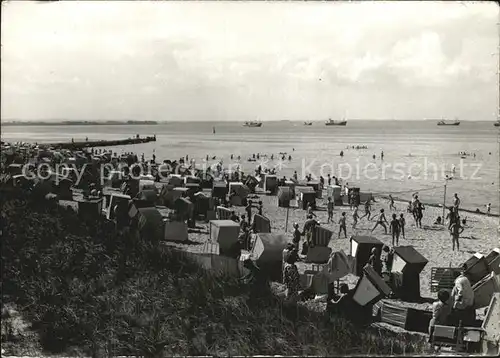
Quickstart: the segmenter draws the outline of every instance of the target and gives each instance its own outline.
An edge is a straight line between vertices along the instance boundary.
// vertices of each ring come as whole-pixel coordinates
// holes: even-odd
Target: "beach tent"
[[[278,187],[278,196],[277,194],[278,200],[278,207],[283,207],[287,208],[290,206],[290,202],[293,198],[292,191],[290,187],[285,187],[282,186]]]
[[[120,188],[120,187],[124,180],[123,179],[123,173],[120,171],[113,170],[115,171],[110,171],[107,177],[107,184],[113,188]]]
[[[494,248],[485,258],[488,264],[489,270],[496,273],[496,274],[500,274],[500,249],[498,248]]]
[[[230,250],[235,243],[237,242],[240,230],[239,224],[231,220],[212,220],[209,222],[210,228],[209,227],[211,241],[219,244],[220,252],[224,253]]]
[[[297,196],[297,200],[299,207],[303,209],[304,210],[306,210],[309,205],[313,205],[313,209],[316,205],[316,194],[313,188],[312,187],[304,186],[298,186],[296,187],[295,188],[295,192]]]
[[[229,185],[229,193],[235,192],[237,196],[238,196],[242,199],[248,198],[247,197],[250,192],[250,191],[247,186],[246,186],[241,182],[230,182]]]
[[[250,176],[247,176],[244,182],[244,183],[249,189],[251,193],[255,193],[255,189],[258,185],[259,181],[253,176],[249,175]]]
[[[283,250],[287,247],[289,240],[287,236],[283,234],[265,233],[260,233],[253,235],[253,245],[251,253],[252,258],[256,262],[258,267],[272,280],[280,282],[283,280]]]
[[[132,198],[128,195],[123,194],[119,193],[114,193],[116,194],[111,194],[109,198],[109,203],[107,203],[106,219],[111,220],[115,219],[115,214],[114,210],[115,206],[119,206],[121,208],[123,207],[128,209],[129,203],[131,199]],[[117,210],[120,211],[120,209]]]
[[[290,241],[285,234],[265,233],[259,233],[255,235],[255,240],[252,251],[252,257],[259,263],[273,262],[277,262],[282,263],[283,256],[283,251],[287,246]]]
[[[483,278],[472,287],[474,292],[474,308],[477,309],[485,307],[489,304],[492,296],[496,293],[500,293],[500,275],[493,272]]]
[[[21,164],[11,164],[8,166],[7,173],[10,174],[11,176],[23,174],[23,165]]]
[[[341,251],[334,252],[331,254],[327,264],[327,271],[331,282],[341,278],[352,272],[353,261],[341,250]]]
[[[394,257],[392,267],[392,272],[402,275],[401,285],[394,290],[397,290],[397,295],[401,298],[409,301],[418,300],[420,297],[420,274],[429,261],[424,257],[412,246],[399,246],[394,248]]]
[[[159,211],[153,207],[146,208],[140,208],[136,210],[138,211],[137,218],[138,229],[142,238],[147,239],[151,239],[157,241],[161,240],[164,236],[164,227],[163,218]]]
[[[231,216],[231,210],[228,209],[222,206],[218,206],[216,209],[217,219],[220,220],[229,220],[229,219]]]
[[[271,224],[269,219],[265,217],[258,214],[255,214],[253,220],[253,232],[256,233],[270,233],[271,231]]]
[[[194,176],[185,176],[184,179],[184,185],[191,184],[197,184],[201,186],[201,184],[202,180],[198,177]]]
[[[315,246],[309,248],[307,253],[306,260],[304,261],[313,263],[322,264],[327,263],[330,257],[332,250],[331,248],[322,246]]]
[[[373,199],[373,194],[368,192],[360,192],[359,194],[360,202],[363,203],[364,203],[369,200],[372,201]]]
[[[333,235],[333,231],[330,230],[324,227],[319,226],[315,226],[313,238],[314,238],[314,245],[317,246],[326,247],[329,245],[331,238]]]
[[[306,183],[306,186],[308,186],[313,188],[316,194],[316,198],[322,199],[322,192],[321,183],[318,181],[311,181]]]
[[[181,175],[176,174],[172,174],[167,177],[167,183],[174,186],[175,187],[182,187],[184,183],[184,181]]]
[[[144,180],[145,181],[152,181],[154,186],[155,177],[153,175],[149,174],[142,174],[139,178],[140,181]]]
[[[166,198],[164,198],[164,205],[168,207],[168,208],[175,209],[174,204],[176,200],[182,197],[186,197],[188,193],[188,188],[176,187],[169,191],[168,192]]]
[[[200,185],[197,183],[188,183],[184,185],[187,190],[188,188],[187,195],[190,197],[195,194],[202,190],[201,189]]]
[[[188,228],[186,223],[182,221],[164,221],[164,240],[169,241],[184,242],[188,240]]]
[[[98,219],[102,212],[104,198],[96,198],[94,199],[84,199],[76,200],[78,204],[78,215],[83,218],[92,219]]]
[[[224,181],[214,181],[213,184],[212,193],[212,197],[215,197],[222,198],[226,196],[228,192],[228,188],[226,182]]]
[[[473,285],[478,282],[484,277],[490,274],[490,269],[487,261],[485,256],[477,252],[469,258],[465,263],[459,266],[461,267],[464,265],[468,268],[465,271],[470,282],[472,286]]]
[[[500,353],[500,293],[495,293],[492,297],[490,302],[486,316],[483,322],[482,327],[485,333],[483,340],[483,354],[490,356],[498,356]]]
[[[142,189],[134,199],[136,199],[141,201],[145,204],[141,207],[153,207],[156,205],[158,198],[157,194],[155,190],[146,189]]]
[[[290,180],[286,180],[284,183],[284,184],[285,187],[289,187],[291,191],[292,195],[292,197],[295,197],[295,189],[296,183],[294,181]]]
[[[139,191],[146,190],[152,190],[156,192],[157,192],[157,189],[154,180],[139,179]]]
[[[266,174],[265,175],[263,179],[263,187],[264,191],[268,191],[271,195],[275,195],[277,190],[278,184],[278,179],[276,175],[272,175]]]
[[[327,187],[327,197],[331,197],[334,202],[335,205],[340,205],[342,204],[341,193],[341,187],[337,185],[330,185],[328,186]]]
[[[354,290],[353,299],[359,306],[364,307],[370,305],[372,305],[381,299],[390,295],[391,291],[390,287],[386,284],[382,278],[377,274],[371,266],[367,264],[363,269],[361,278],[358,281],[356,286]]]
[[[372,248],[376,247],[380,253],[384,244],[379,240],[374,237],[368,236],[352,236],[350,239],[350,255],[355,258],[355,262],[353,274],[359,276],[363,274],[363,268],[367,263],[371,254]]]

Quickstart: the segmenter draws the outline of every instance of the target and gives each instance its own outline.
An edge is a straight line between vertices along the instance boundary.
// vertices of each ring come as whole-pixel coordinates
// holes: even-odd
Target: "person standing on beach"
[[[296,182],[298,180],[298,176],[297,171],[294,171],[293,177]]]
[[[314,230],[316,226],[318,223],[314,218],[313,220],[313,215],[308,215],[306,222],[304,224],[303,230],[302,234],[306,236],[306,242],[308,247],[312,247],[313,236]]]
[[[398,219],[396,214],[392,214],[392,219],[390,225],[390,231],[392,234],[392,246],[399,246],[400,227],[400,223]]]
[[[449,220],[448,221],[448,230],[450,230],[452,224],[456,221],[458,216],[454,209],[454,207],[449,207],[448,209],[449,211],[445,219]]]
[[[397,210],[394,204],[394,200],[391,194],[389,194],[389,203],[390,201],[389,209],[392,210]]]
[[[358,211],[358,205],[355,205],[354,207],[354,211],[352,215],[353,219],[353,223],[352,225],[353,229],[355,229],[359,218]]]
[[[491,203],[490,203],[486,205],[487,213],[487,215],[490,215],[491,207]]]
[[[400,230],[403,237],[404,240],[405,238],[405,220],[404,215],[402,212],[400,215],[399,222]]]
[[[456,193],[455,192],[453,201],[453,205],[455,209],[458,215],[458,210],[461,202],[459,198],[458,199],[458,194]]]
[[[457,247],[457,251],[459,251],[459,238],[460,234],[464,231],[464,227],[461,226],[460,220],[455,220],[451,225],[449,229],[452,240],[452,251],[455,251],[455,242]]]
[[[371,232],[373,232],[378,225],[380,225],[384,228],[385,232],[386,235],[387,233],[387,227],[385,224],[387,223],[388,225],[388,222],[386,218],[384,213],[384,209],[380,209],[380,213],[376,224],[375,225],[372,229]]]
[[[263,203],[264,202],[260,201],[258,203],[258,214],[261,216],[263,216]]]
[[[248,203],[246,207],[245,206],[245,210],[247,214],[248,220],[248,224],[251,224],[252,212],[252,201],[250,200],[248,200]]]
[[[328,179],[327,177],[328,183],[329,187],[331,185],[331,181],[332,179],[330,174],[328,174]]]
[[[299,225],[298,223],[294,223],[293,227],[294,227],[293,237],[292,242],[298,249],[300,241],[302,235],[303,237],[303,233],[299,230]]]
[[[374,270],[379,276],[382,276],[382,262],[380,257],[381,255],[377,248],[373,247],[371,251],[371,254],[369,258],[368,263]]]
[[[333,222],[333,217],[334,203],[331,197],[328,197],[327,209],[328,213],[328,218],[327,223]]]
[[[346,226],[346,213],[344,212],[343,211],[339,220],[339,230],[338,237],[339,239],[342,232],[343,230],[346,239],[347,239]]]

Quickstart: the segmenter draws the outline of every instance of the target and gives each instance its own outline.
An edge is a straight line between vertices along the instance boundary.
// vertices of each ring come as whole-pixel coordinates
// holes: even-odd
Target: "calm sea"
[[[447,182],[447,202],[450,203],[453,195],[457,191],[465,208],[485,210],[485,204],[492,203],[492,212],[499,212],[499,139],[500,129],[489,122],[462,122],[460,126],[438,126],[433,121],[350,121],[346,127],[336,126],[326,126],[321,122],[314,122],[312,126],[305,126],[301,123],[284,121],[280,122],[265,122],[261,128],[242,127],[242,123],[228,122],[174,122],[158,125],[66,126],[2,126],[2,141],[22,141],[43,143],[74,140],[118,139],[156,134],[157,142],[113,148],[107,148],[117,152],[132,151],[150,158],[154,152],[158,161],[165,159],[177,159],[186,155],[195,160],[198,166],[204,165],[205,156],[221,158],[225,165],[236,162],[237,155],[241,156],[239,163],[244,172],[252,172],[258,163],[246,161],[253,153],[274,154],[275,159],[261,162],[262,166],[277,167],[280,175],[291,176],[296,169],[299,175],[311,171],[313,175],[326,177],[328,173],[342,177],[352,186],[359,186],[362,190],[380,194],[389,194],[402,199],[409,199],[414,191],[418,191],[422,199],[430,203],[442,203],[444,192],[444,175],[451,175],[452,167],[456,168],[454,179]],[[282,161],[277,159],[279,152],[285,152],[293,158]],[[368,146],[367,150],[345,149],[352,145]],[[463,160],[459,154],[462,150],[472,155]],[[380,152],[384,151],[384,161],[380,159]],[[344,153],[343,158],[338,155],[342,149]],[[229,160],[232,153],[235,160]],[[210,159],[208,165],[216,161]]]

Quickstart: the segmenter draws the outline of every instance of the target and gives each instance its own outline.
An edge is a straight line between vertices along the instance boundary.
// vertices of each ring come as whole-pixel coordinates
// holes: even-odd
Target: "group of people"
[[[433,303],[432,310],[433,315],[429,325],[429,341],[431,343],[435,325],[472,326],[475,320],[474,297],[474,292],[468,275],[466,263],[461,268],[460,272],[455,273],[455,277],[454,286],[451,293],[445,290],[438,291],[438,299]]]

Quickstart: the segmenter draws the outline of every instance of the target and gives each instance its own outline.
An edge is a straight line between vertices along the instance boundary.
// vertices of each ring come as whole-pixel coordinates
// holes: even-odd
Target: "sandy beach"
[[[467,226],[460,238],[460,251],[452,251],[450,234],[445,228],[432,225],[436,217],[442,215],[442,209],[428,206],[425,211],[421,229],[416,227],[412,216],[406,212],[407,202],[395,202],[397,211],[391,212],[387,200],[378,197],[372,207],[372,213],[378,212],[381,208],[385,209],[388,218],[393,213],[404,213],[406,221],[405,235],[406,239],[400,238],[399,245],[411,245],[429,261],[420,275],[421,297],[435,298],[436,294],[430,292],[430,276],[432,267],[457,267],[468,259],[476,252],[487,254],[493,249],[500,246],[499,221],[497,217],[462,212],[460,217],[467,218]],[[366,235],[373,236],[391,247],[391,234],[385,235],[382,227],[378,227],[371,235],[370,231],[376,223],[365,218],[359,221],[356,229],[352,230],[352,212],[348,206],[336,206],[334,212],[334,223],[327,224],[327,214],[324,199],[317,199],[318,209],[315,213],[322,226],[335,232],[329,245],[333,251],[343,250],[347,255],[349,251],[349,240],[342,237],[337,239],[338,227],[338,221],[342,212],[346,211],[348,238],[352,235]],[[285,233],[285,227],[286,209],[277,206],[277,196],[260,195],[258,200],[263,200],[264,208],[263,213],[271,222],[271,231],[277,233]],[[305,211],[297,208],[289,209],[288,236],[292,238],[291,230],[294,222],[299,223],[301,230],[305,219]],[[189,233],[189,240],[198,243],[203,243],[209,240],[208,229],[208,224],[198,221],[197,226],[201,227],[200,233]],[[193,252],[201,251],[202,245],[187,245],[175,243],[166,243]],[[350,275],[343,280],[353,286],[358,278]],[[299,263],[299,271],[304,271],[311,268],[311,264]],[[239,214],[244,214],[244,207],[233,207],[232,210]],[[360,210],[360,216],[364,213]]]

